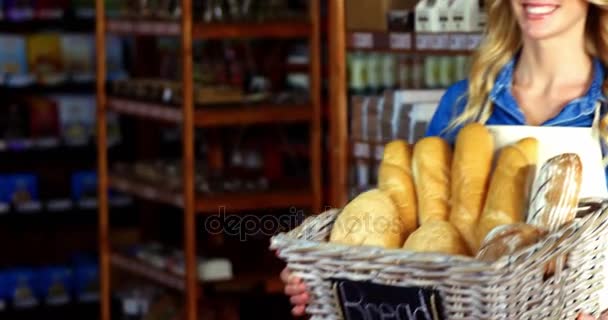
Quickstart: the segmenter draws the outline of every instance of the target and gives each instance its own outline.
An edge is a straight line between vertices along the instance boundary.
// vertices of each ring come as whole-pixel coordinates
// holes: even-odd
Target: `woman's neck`
[[[590,81],[593,69],[593,63],[592,58],[586,53],[585,46],[584,35],[581,33],[580,35],[570,36],[565,35],[551,39],[543,40],[540,41],[525,39],[522,51],[517,64],[514,76],[514,84],[520,87],[535,88],[545,91],[552,91],[561,87],[574,85]]]

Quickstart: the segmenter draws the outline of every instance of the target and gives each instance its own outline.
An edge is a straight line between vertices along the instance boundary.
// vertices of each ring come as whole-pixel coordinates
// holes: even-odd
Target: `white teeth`
[[[555,6],[526,6],[526,12],[530,14],[548,14],[554,11],[557,7]]]

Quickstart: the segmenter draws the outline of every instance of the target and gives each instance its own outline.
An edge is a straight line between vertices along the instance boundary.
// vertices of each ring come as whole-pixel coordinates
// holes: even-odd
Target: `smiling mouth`
[[[524,3],[523,6],[526,14],[531,18],[542,18],[547,16],[551,14],[556,11],[559,7],[558,5],[542,4]]]

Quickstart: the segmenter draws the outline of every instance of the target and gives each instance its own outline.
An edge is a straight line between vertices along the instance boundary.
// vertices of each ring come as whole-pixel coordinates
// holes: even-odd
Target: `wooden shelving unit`
[[[218,208],[235,211],[264,208],[285,208],[293,206],[309,207],[313,212],[321,212],[321,106],[320,5],[318,0],[310,1],[308,21],[288,21],[261,23],[209,24],[195,23],[192,18],[192,0],[181,0],[182,15],[180,21],[159,21],[155,20],[106,18],[104,0],[96,0],[97,79],[106,79],[105,38],[107,33],[129,36],[168,36],[179,37],[181,41],[182,81],[182,105],[177,107],[107,96],[105,81],[98,80],[96,85],[97,101],[99,196],[99,245],[101,269],[101,320],[110,320],[110,275],[112,266],[144,277],[161,284],[182,291],[185,297],[186,320],[200,319],[198,305],[204,297],[203,287],[197,277],[197,254],[195,238],[196,225],[195,218],[197,214],[217,212]],[[310,74],[310,102],[306,105],[281,106],[258,104],[247,104],[217,108],[202,108],[194,106],[192,40],[223,38],[295,38],[308,39],[310,51],[308,65],[299,69]],[[249,194],[198,195],[195,191],[194,178],[194,129],[198,127],[236,126],[273,123],[308,123],[310,130],[309,149],[311,173],[308,185],[298,185],[299,189],[289,189]],[[183,235],[185,259],[185,278],[167,273],[112,251],[109,243],[108,192],[109,187],[141,198],[181,208],[184,215]],[[108,110],[148,120],[179,124],[182,129],[182,190],[178,192],[159,189],[109,172],[107,144],[107,123],[106,114]],[[228,289],[262,283],[267,290],[278,293],[282,289],[277,275],[254,275],[239,275],[232,281],[219,282],[214,285]]]
[[[293,123],[297,122],[306,123],[312,120],[313,113],[313,109],[312,105],[280,105],[258,104],[246,104],[242,106],[227,106],[212,108],[195,108],[194,115],[194,125],[199,128],[208,127],[260,124],[269,123]],[[119,113],[152,120],[173,123],[181,123],[183,119],[183,115],[180,111],[180,109],[170,105],[164,105],[155,103],[151,103],[128,99],[108,97],[108,108]]]
[[[330,145],[330,204],[334,207],[342,207],[348,202],[349,172],[351,165],[351,151],[354,146],[349,138],[349,110],[347,70],[347,56],[349,52],[375,52],[418,55],[458,56],[471,55],[481,42],[483,35],[479,33],[426,33],[404,32],[381,32],[361,30],[346,30],[345,6],[347,1],[343,0],[329,0],[329,60],[330,72],[329,79],[330,105],[332,109],[330,113],[329,127]],[[405,99],[402,103],[425,102],[431,102],[438,101],[443,94],[444,90],[401,90]]]

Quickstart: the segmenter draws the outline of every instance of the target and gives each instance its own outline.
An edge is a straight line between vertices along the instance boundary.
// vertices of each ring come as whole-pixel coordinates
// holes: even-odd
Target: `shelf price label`
[[[371,157],[371,154],[370,145],[367,143],[358,142],[354,144],[354,156],[357,158],[362,158],[367,159]]]
[[[431,49],[438,50],[444,50],[449,48],[449,35],[447,34],[433,34],[431,38]]]
[[[378,161],[382,161],[384,153],[384,145],[380,144],[381,145],[377,145],[375,149],[375,159]]]
[[[474,50],[478,48],[483,38],[482,34],[471,34],[466,38],[468,38],[467,45],[467,50]]]
[[[411,49],[412,45],[412,35],[409,33],[391,33],[389,37],[390,37],[389,42],[390,40],[390,47],[391,49],[400,50],[407,50]]]
[[[452,50],[456,51],[467,50],[468,48],[468,36],[465,34],[453,34],[450,36],[449,43],[449,49]]]
[[[432,39],[432,35],[428,34],[417,34],[416,37],[416,48],[419,50],[427,50],[431,48]]]
[[[371,33],[365,33],[357,32],[352,34],[352,44],[354,48],[359,49],[371,49],[374,47],[374,43],[373,34]]]

